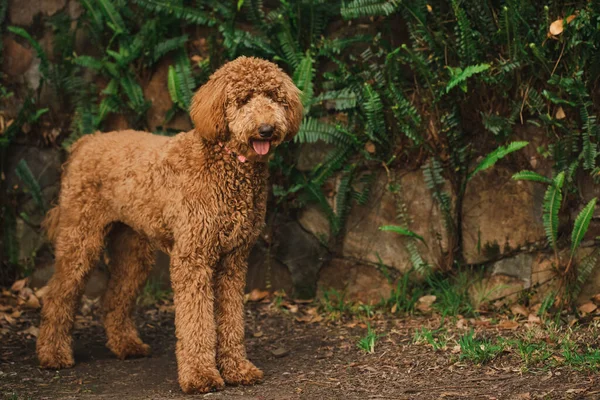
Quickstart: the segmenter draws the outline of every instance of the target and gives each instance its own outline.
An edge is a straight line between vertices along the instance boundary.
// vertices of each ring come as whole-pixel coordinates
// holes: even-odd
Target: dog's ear
[[[298,131],[303,117],[303,105],[300,98],[301,91],[294,85],[291,79],[288,78],[283,81],[283,89],[286,94],[288,129],[285,138],[286,142],[292,140]]]
[[[212,142],[219,141],[225,141],[227,130],[226,111],[227,91],[227,83],[220,77],[211,77],[196,93],[193,98],[190,108],[190,115],[197,133],[205,139]]]

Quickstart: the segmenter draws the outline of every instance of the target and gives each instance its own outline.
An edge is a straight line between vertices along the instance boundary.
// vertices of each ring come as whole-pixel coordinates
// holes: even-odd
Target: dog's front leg
[[[213,306],[214,301],[213,286],[213,278],[214,270],[217,260],[217,252],[206,248],[189,248],[186,243],[182,244],[177,242],[171,257],[171,279],[174,292],[175,318],[176,333],[177,339],[176,351],[179,381],[182,390],[187,393],[203,393],[224,388],[224,382],[216,367],[216,335]]]
[[[215,282],[216,298],[217,334],[218,338],[217,353],[217,363],[223,378],[229,384],[240,384],[249,385],[260,381],[263,377],[263,372],[256,367],[247,359],[244,341],[244,312],[243,297],[247,267],[247,260],[250,246],[244,246],[224,256],[218,268]]]

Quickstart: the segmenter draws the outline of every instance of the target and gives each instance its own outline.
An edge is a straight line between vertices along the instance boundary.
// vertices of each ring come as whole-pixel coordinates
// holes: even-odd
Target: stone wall
[[[392,172],[400,187],[396,194],[389,192],[389,174],[383,169],[377,172],[369,201],[365,206],[355,205],[349,215],[343,232],[336,242],[331,240],[328,219],[316,205],[307,205],[294,220],[282,215],[274,216],[249,259],[248,290],[255,288],[285,291],[298,297],[310,297],[322,290],[332,287],[364,302],[374,302],[389,296],[393,280],[411,268],[406,239],[393,233],[380,231],[379,226],[400,224],[397,218],[399,205],[409,219],[409,227],[425,239],[426,245],[418,242],[417,250],[432,267],[438,264],[448,240],[441,213],[425,184],[422,171],[398,168]],[[544,186],[513,181],[510,176],[519,169],[501,161],[497,166],[479,175],[469,184],[465,198],[463,219],[465,260],[469,263],[489,265],[489,275],[473,291],[474,299],[490,301],[545,282],[551,276],[552,256],[542,249],[545,241],[541,215]],[[5,167],[4,188],[17,191],[21,183],[14,173],[17,163],[23,158],[39,181],[46,206],[52,204],[58,194],[61,163],[64,155],[57,146],[20,137],[10,149]],[[43,214],[26,194],[17,195],[17,229],[20,263],[35,268],[34,283],[42,286],[52,274],[51,251],[39,227]],[[73,0],[9,1],[8,24],[31,29],[34,25],[44,49],[52,49],[52,32],[39,22],[63,9],[74,20],[82,13],[79,3]],[[2,71],[10,82],[25,91],[39,89],[39,60],[26,41],[5,33]],[[144,96],[153,102],[147,114],[147,124],[152,130],[161,125],[167,112],[173,106],[167,87],[168,60],[162,60],[150,74],[143,87]],[[533,144],[517,155],[528,168],[545,175],[550,174],[549,166],[539,158],[535,149],[545,134],[532,127],[518,126],[519,136]],[[327,149],[325,145],[306,145],[298,151],[296,163],[299,170],[307,171],[324,159]],[[106,269],[101,264],[92,277],[87,293],[96,295],[102,293],[107,281]],[[168,285],[168,257],[157,253],[157,263],[153,276]],[[192,128],[188,116],[180,112],[166,127],[184,131]],[[596,293],[600,288],[600,271],[595,271],[583,292],[582,299]],[[582,178],[580,185],[584,199],[598,196],[600,191],[588,178]],[[107,130],[129,128],[126,118],[115,116],[108,123]],[[17,89],[16,101],[8,105],[2,114],[8,119],[18,111],[20,93]],[[600,225],[593,221],[589,237],[600,235]],[[88,50],[85,36],[76,40],[81,50]],[[52,106],[53,98],[46,95],[39,106]],[[56,127],[48,126],[43,134],[52,136]],[[387,277],[381,271],[381,265],[391,272]],[[335,189],[330,196],[331,205],[335,204]],[[574,220],[575,210],[567,219]],[[337,244],[327,249],[327,242]]]

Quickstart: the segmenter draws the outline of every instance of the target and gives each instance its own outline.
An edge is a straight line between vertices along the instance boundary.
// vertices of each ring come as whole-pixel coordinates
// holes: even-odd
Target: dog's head
[[[302,118],[303,109],[298,90],[288,75],[274,64],[261,59],[246,57],[240,57],[217,70],[195,95],[190,108],[190,114],[194,124],[196,133],[208,142],[221,142],[230,150],[252,161],[265,161],[274,148],[286,140],[291,140],[297,132]]]

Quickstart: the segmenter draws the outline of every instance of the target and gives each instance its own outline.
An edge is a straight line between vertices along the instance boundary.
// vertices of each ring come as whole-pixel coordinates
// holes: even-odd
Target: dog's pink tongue
[[[253,140],[252,143],[254,150],[260,155],[265,155],[269,152],[270,148],[270,142],[265,140]]]

